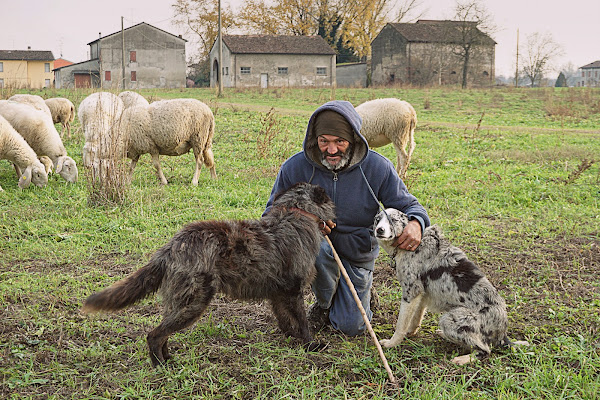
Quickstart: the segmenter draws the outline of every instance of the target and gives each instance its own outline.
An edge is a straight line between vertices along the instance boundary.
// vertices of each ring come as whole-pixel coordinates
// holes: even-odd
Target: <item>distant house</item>
[[[335,86],[336,80],[336,53],[321,36],[246,35],[223,35],[222,56],[222,71],[223,87],[259,87],[263,88],[272,87],[328,87]],[[211,87],[218,85],[217,72],[219,68],[218,51],[218,40],[216,40],[209,54],[211,66],[210,75],[210,81]]]
[[[100,38],[89,43],[90,51],[90,60],[55,69],[56,88],[69,88],[92,87],[123,89],[158,88],[184,88],[186,83],[185,39],[162,30],[144,22],[126,29]],[[124,63],[125,75],[123,80],[123,57]]]
[[[578,73],[576,86],[581,87],[600,87],[600,60],[583,66],[578,69]]]
[[[52,86],[53,79],[54,57],[51,51],[39,51],[27,49],[29,50],[0,50],[0,88],[6,87],[17,88],[26,88],[39,89]]]
[[[387,23],[371,44],[372,57],[371,62],[371,80],[374,85],[404,84],[421,85],[436,84],[440,85],[461,83],[463,60],[455,54],[462,42],[461,35],[466,31],[475,36],[474,45],[470,57],[467,80],[470,85],[489,85],[494,83],[495,71],[495,41],[476,27],[475,23],[458,21],[420,20],[415,23]]]

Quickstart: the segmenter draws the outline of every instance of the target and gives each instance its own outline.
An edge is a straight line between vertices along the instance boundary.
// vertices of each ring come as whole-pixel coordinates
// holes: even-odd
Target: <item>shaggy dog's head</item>
[[[335,210],[335,205],[322,187],[303,182],[294,185],[285,191],[278,194],[274,197],[273,207],[298,208],[314,215],[325,221],[336,219]]]
[[[393,242],[402,232],[409,221],[407,215],[397,209],[389,208],[378,213],[375,218],[373,231],[377,239],[380,243]]]

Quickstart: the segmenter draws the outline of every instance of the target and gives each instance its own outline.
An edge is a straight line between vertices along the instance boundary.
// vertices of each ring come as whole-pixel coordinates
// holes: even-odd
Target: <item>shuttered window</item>
[[[111,81],[111,71],[105,71],[105,81]]]

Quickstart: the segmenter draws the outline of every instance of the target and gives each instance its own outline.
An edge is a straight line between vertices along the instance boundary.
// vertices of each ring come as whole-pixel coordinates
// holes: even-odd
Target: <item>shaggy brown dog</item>
[[[216,293],[221,292],[235,299],[268,299],[280,328],[284,333],[301,339],[310,351],[321,347],[312,341],[304,308],[303,289],[311,283],[317,273],[314,265],[320,246],[323,222],[335,219],[335,207],[323,188],[300,182],[277,197],[270,212],[258,220],[226,221],[200,221],[189,224],[177,233],[169,242],[156,252],[146,266],[102,291],[91,295],[84,302],[83,311],[118,310],[129,306],[160,289],[164,304],[163,319],[160,325],[150,332],[147,338],[152,364],[156,366],[169,358],[167,341],[170,335],[193,324],[202,314]]]

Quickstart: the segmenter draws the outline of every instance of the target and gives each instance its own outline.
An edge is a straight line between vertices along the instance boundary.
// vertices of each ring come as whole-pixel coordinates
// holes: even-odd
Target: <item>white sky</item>
[[[104,36],[119,31],[121,27],[121,15],[125,20],[125,28],[140,22],[146,22],[174,34],[182,34],[185,39],[190,39],[183,31],[171,23],[173,15],[171,6],[176,0],[103,0],[95,3],[82,0],[0,0],[2,34],[0,38],[0,50],[25,50],[29,46],[34,50],[51,50],[56,58],[62,57],[73,62],[85,61],[88,57],[88,43],[98,38],[99,32]],[[577,68],[600,59],[600,44],[597,33],[600,15],[600,0],[482,0],[499,29],[492,37],[498,43],[496,47],[496,74],[508,76],[514,74],[515,55],[518,29],[521,49],[523,49],[526,36],[534,32],[551,33],[555,41],[563,47],[565,53],[554,63],[557,67],[571,63]],[[422,18],[435,19],[452,18],[455,0],[421,0],[426,13]],[[223,5],[229,4],[236,8],[243,0],[222,0]],[[188,48],[187,56],[193,52]]]

